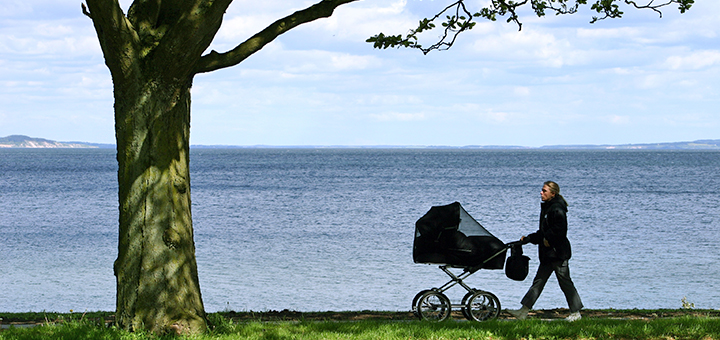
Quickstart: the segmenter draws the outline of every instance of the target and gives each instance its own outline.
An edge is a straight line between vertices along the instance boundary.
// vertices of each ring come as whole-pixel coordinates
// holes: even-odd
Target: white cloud
[[[616,125],[624,125],[630,123],[630,117],[626,116],[614,115],[613,115],[606,117],[606,119],[609,123]]]
[[[71,20],[62,20],[47,23],[34,21],[20,22],[18,26],[0,28],[0,58],[9,58],[20,55],[38,55],[59,57],[74,57],[100,54],[100,48],[96,37],[90,29],[92,25],[88,20],[86,30],[78,30],[79,22]]]
[[[565,37],[559,37],[552,33],[544,30],[528,28],[521,31],[511,30],[504,30],[500,32],[489,30],[477,37],[473,44],[473,52],[484,57],[489,57],[496,61],[499,60],[529,63],[540,66],[557,68],[578,63],[582,59],[573,45]]]
[[[526,96],[530,95],[530,90],[528,87],[522,86],[516,86],[513,90],[514,94],[518,95],[519,96]]]
[[[349,40],[363,41],[369,37],[382,31],[388,34],[405,34],[409,28],[418,23],[406,10],[407,0],[393,0],[391,1],[363,1],[338,8],[332,17],[319,21],[317,27],[321,28],[334,36]]]
[[[373,56],[364,56],[318,50],[308,50],[304,51],[291,51],[277,52],[284,58],[287,65],[282,67],[287,71],[293,73],[315,74],[324,73],[324,74],[338,72],[363,70],[370,68],[377,67],[382,63],[379,59]]]
[[[0,5],[0,14],[4,14],[3,17],[6,17],[12,14],[19,15],[23,13],[27,13],[31,11],[31,7],[30,4],[24,1],[10,0],[4,0]]]
[[[611,72],[618,75],[628,75],[637,74],[637,70],[635,69],[619,67],[615,67],[610,69]]]
[[[332,39],[336,41],[363,43],[365,39],[382,31],[397,31],[404,34],[411,25],[416,24],[416,19],[406,12],[407,0],[379,1],[364,0],[339,7],[331,17],[319,19],[313,22],[304,24],[285,35],[291,35],[293,40],[302,39],[297,37],[302,34],[308,41],[316,40],[316,44],[323,39]],[[279,18],[286,16],[299,9],[309,6],[316,1],[305,1],[303,5],[299,5],[297,1],[284,2],[266,1],[264,5],[245,2],[232,5],[225,18],[211,49],[222,50],[229,49],[258,32]],[[318,45],[308,44],[309,49]],[[284,35],[279,40],[288,39]]]
[[[368,68],[372,66],[380,64],[380,60],[375,57],[371,56],[362,56],[346,54],[335,54],[330,56],[331,64],[335,70],[360,70]]]
[[[509,114],[505,112],[497,112],[491,109],[488,110],[478,115],[482,118],[482,119],[492,121],[498,123],[504,122],[508,120]]]
[[[272,23],[274,18],[267,16],[237,16],[224,19],[220,29],[218,32],[214,41],[215,44],[229,44],[230,49],[246,39],[257,33],[262,29]]]
[[[388,94],[377,93],[373,94],[365,94],[352,102],[363,104],[384,107],[393,105],[408,106],[419,106],[424,105],[424,101],[418,96],[410,94]]]
[[[68,35],[73,35],[75,32],[74,28],[70,25],[66,23],[42,23],[35,27],[34,32],[39,35],[49,37],[64,37]]]
[[[644,32],[638,28],[634,27],[616,27],[612,28],[592,27],[587,28],[583,27],[577,29],[577,37],[584,39],[609,39],[613,40],[618,39],[626,39],[640,35]]]
[[[667,58],[666,63],[667,67],[673,70],[698,70],[713,66],[720,66],[720,50],[707,50],[703,51],[696,51],[683,56],[674,55]]]
[[[421,112],[419,113],[413,113],[391,112],[385,112],[383,113],[373,113],[369,115],[369,116],[378,121],[401,121],[405,122],[412,121],[421,121],[427,119],[427,115]]]

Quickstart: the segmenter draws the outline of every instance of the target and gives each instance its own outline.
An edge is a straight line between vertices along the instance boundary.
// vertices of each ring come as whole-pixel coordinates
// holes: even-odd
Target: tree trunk
[[[115,108],[120,212],[118,257],[114,266],[117,283],[117,299],[116,322],[122,328],[128,330],[144,329],[156,333],[196,333],[205,330],[206,322],[198,279],[191,214],[189,160],[190,80],[169,82],[156,79],[115,82]]]
[[[319,18],[330,16],[336,7],[356,0],[324,0],[277,21],[227,53],[212,52],[203,56],[219,28],[230,0],[134,0],[126,16],[117,0],[88,0],[82,6],[83,13],[92,19],[106,63],[111,73],[114,87],[119,195],[119,236],[118,257],[114,265],[117,287],[116,323],[122,328],[131,331],[143,329],[155,333],[197,333],[205,330],[207,324],[198,281],[191,213],[189,162],[190,90],[194,75],[236,65],[288,30]]]

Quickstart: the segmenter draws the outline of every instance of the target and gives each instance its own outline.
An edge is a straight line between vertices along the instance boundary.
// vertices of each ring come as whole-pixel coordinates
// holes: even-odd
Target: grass
[[[205,334],[185,337],[157,336],[140,332],[132,333],[108,326],[92,317],[73,315],[59,315],[62,322],[51,323],[31,328],[11,328],[0,331],[0,339],[54,339],[146,340],[158,339],[234,340],[239,339],[276,340],[287,339],[309,340],[316,339],[371,339],[375,340],[416,339],[448,340],[491,339],[642,339],[720,339],[720,319],[713,317],[686,316],[665,318],[628,320],[624,319],[587,318],[571,323],[560,320],[548,321],[533,319],[520,321],[510,320],[495,320],[481,323],[462,321],[450,321],[439,323],[415,321],[370,320],[360,321],[281,321],[275,322],[245,321],[237,322],[216,313],[208,316],[213,328]]]

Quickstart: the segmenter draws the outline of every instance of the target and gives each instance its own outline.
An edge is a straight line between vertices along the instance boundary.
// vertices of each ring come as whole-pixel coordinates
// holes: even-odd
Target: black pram
[[[480,269],[503,269],[505,261],[507,249],[516,245],[521,249],[520,242],[503,243],[472,218],[458,202],[443,206],[434,206],[416,222],[413,250],[414,263],[437,264],[452,279],[441,287],[424,290],[418,293],[413,300],[413,311],[420,319],[442,321],[449,317],[453,307],[460,308],[464,316],[469,320],[480,321],[496,318],[500,314],[501,307],[499,299],[493,293],[468,287],[463,281],[465,279]],[[459,305],[452,305],[444,292],[456,285],[461,286],[468,291]],[[461,275],[456,275],[447,268],[463,268]]]

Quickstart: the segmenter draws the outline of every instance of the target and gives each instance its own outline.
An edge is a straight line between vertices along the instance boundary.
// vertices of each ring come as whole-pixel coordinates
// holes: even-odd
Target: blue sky
[[[675,6],[664,7],[662,19],[654,11],[625,8],[625,18],[589,24],[592,14],[586,10],[573,16],[534,17],[525,12],[522,31],[502,20],[496,22],[480,21],[474,30],[462,35],[452,50],[424,55],[416,50],[375,50],[364,40],[377,33],[403,34],[421,19],[452,2],[436,0],[365,0],[338,8],[334,16],[294,29],[236,67],[196,76],[193,87],[191,143],[237,145],[497,145],[619,144],[685,141],[720,138],[720,0],[698,0],[690,11],[681,15]],[[114,142],[112,83],[90,20],[80,12],[80,1],[56,0],[2,0],[0,10],[0,136],[21,134],[61,141]],[[236,0],[231,6],[211,49],[225,52],[275,20],[316,1],[276,0]],[[130,0],[119,2],[126,10]]]

